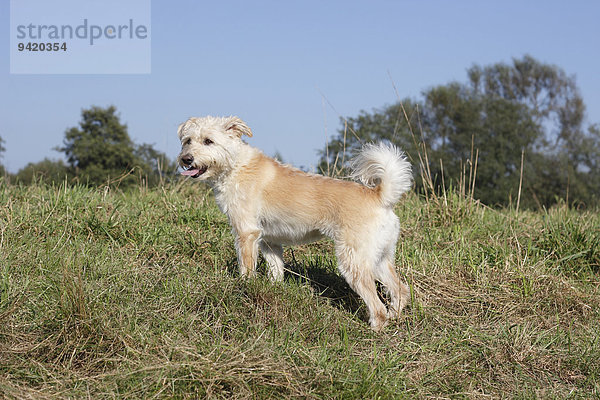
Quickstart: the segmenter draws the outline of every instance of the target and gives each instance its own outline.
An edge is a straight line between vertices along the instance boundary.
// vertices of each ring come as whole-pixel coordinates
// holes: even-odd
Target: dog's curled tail
[[[398,201],[403,193],[407,192],[411,188],[413,179],[411,167],[403,152],[391,144],[377,143],[379,144],[365,144],[357,156],[351,160],[350,165],[352,170],[351,175],[353,179],[369,187],[375,188],[378,190],[381,201],[387,207],[393,207]]]

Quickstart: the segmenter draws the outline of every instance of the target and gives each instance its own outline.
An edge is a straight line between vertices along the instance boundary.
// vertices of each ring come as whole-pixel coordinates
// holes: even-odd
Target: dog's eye
[[[185,140],[183,144],[186,145],[190,145],[191,143],[191,139],[187,138],[189,139]]]
[[[213,144],[213,141],[207,138],[204,141],[204,145],[209,145]]]

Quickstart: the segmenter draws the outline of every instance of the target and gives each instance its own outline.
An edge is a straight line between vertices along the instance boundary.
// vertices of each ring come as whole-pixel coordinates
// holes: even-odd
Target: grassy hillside
[[[105,189],[29,187],[8,186],[0,182],[0,398],[147,398],[151,397],[268,398],[474,398],[501,397],[532,398],[599,397],[600,389],[600,216],[561,207],[538,213],[493,210],[452,196],[426,200],[410,195],[396,207],[403,224],[397,254],[397,267],[411,288],[412,302],[401,318],[377,335],[368,328],[364,306],[337,274],[330,241],[286,250],[286,282],[273,285],[263,276],[245,282],[238,277],[232,237],[227,222],[203,186],[187,183],[167,188],[126,193]]]

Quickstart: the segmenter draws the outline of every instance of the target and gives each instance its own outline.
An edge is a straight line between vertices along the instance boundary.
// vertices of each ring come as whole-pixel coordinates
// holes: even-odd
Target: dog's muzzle
[[[197,167],[193,165],[194,158],[189,155],[185,155],[180,158],[182,166],[185,170],[180,173],[185,176],[189,176],[193,178],[197,178],[206,172],[208,166]]]

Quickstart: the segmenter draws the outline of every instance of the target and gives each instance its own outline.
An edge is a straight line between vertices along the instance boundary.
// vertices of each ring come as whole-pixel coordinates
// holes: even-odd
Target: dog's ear
[[[179,138],[181,139],[183,131],[182,133],[182,131],[185,124],[186,123],[182,123],[178,125],[177,132]]]
[[[238,117],[233,116],[228,118],[227,118],[224,124],[225,130],[233,134],[239,138],[246,134],[249,138],[253,136],[251,129]]]

